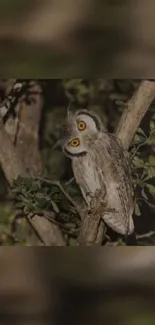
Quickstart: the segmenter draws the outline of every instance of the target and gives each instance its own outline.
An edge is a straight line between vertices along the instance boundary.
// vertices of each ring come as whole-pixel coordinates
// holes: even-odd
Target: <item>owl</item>
[[[102,218],[105,224],[116,232],[127,237],[129,235],[134,234],[133,210],[134,208],[132,183],[129,165],[124,151],[119,142],[113,134],[107,132],[98,116],[94,113],[85,109],[80,109],[74,113],[69,111],[64,128],[64,135],[62,143],[62,149],[66,156],[70,158],[75,179],[80,189],[87,206],[89,206],[92,198],[99,189],[102,193],[107,205],[111,210],[111,212],[104,212]]]

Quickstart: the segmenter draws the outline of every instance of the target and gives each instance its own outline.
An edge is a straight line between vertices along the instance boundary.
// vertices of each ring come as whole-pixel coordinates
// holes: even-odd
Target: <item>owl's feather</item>
[[[85,110],[81,110],[67,117],[66,129],[67,131],[64,139],[62,148],[66,155],[71,157],[73,170],[76,181],[80,188],[83,196],[88,206],[90,206],[92,195],[95,197],[96,190],[101,190],[108,207],[115,210],[115,212],[108,212],[103,211],[103,216],[101,216],[107,225],[117,232],[123,235],[127,235],[133,233],[134,227],[132,216],[134,207],[133,200],[133,191],[129,165],[123,149],[113,134],[108,133],[102,125],[100,118],[90,111]],[[82,131],[78,129],[78,125],[79,121],[85,122],[86,127]],[[78,138],[79,146],[70,146],[71,141]]]
[[[78,184],[88,205],[89,203],[89,193],[95,193],[96,190],[101,188],[106,195],[107,204],[110,208],[114,208],[116,211],[115,213],[109,212],[111,213],[103,214],[103,218],[106,224],[118,233],[125,235],[133,232],[134,228],[132,217],[133,209],[133,196],[131,179],[128,166],[127,161],[122,149],[113,135],[105,132],[101,132],[95,141],[92,142],[89,148],[89,152],[83,157],[73,158],[72,162],[74,174]]]

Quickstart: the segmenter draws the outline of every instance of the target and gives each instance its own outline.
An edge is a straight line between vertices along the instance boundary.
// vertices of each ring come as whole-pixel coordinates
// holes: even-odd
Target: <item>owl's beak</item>
[[[85,135],[84,138],[85,141],[89,141],[91,138],[89,135]]]

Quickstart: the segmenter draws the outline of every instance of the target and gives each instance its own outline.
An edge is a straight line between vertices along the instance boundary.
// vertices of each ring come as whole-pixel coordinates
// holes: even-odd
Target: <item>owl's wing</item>
[[[72,160],[72,166],[73,170],[77,185],[78,185],[81,191],[81,193],[84,199],[87,204],[88,206],[90,202],[89,193],[90,191],[88,185],[87,179],[88,175],[86,175],[86,170],[83,166],[83,157],[79,157],[78,160]],[[91,175],[90,176],[91,178]]]
[[[109,182],[114,182],[117,186],[117,193],[120,200],[121,206],[120,217],[125,229],[125,233],[128,233],[130,226],[133,227],[132,225],[133,221],[131,220],[133,212],[134,205],[133,204],[133,191],[131,175],[130,168],[128,161],[123,149],[113,134],[111,134],[104,132],[101,137],[96,140],[95,144],[95,148],[96,154],[98,154],[99,158],[97,162],[97,168],[103,169],[103,178],[107,177],[107,173],[109,173]]]

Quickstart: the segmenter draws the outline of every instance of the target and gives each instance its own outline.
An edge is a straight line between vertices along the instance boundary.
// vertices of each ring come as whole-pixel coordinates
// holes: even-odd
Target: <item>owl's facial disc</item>
[[[67,145],[66,144],[64,148],[63,146],[63,150],[67,156],[74,157],[82,156],[86,154],[87,153],[83,145],[82,146],[82,142],[80,138],[79,137],[75,137],[73,138],[68,140]]]
[[[85,110],[79,110],[76,114],[77,129],[81,132],[83,136],[88,135],[88,138],[96,134],[101,131],[102,127],[101,122],[98,116],[97,116],[93,113],[89,111]]]
[[[76,156],[80,156],[85,155],[89,152],[91,144],[97,139],[99,133],[102,129],[102,124],[99,118],[93,113],[89,111],[82,109],[73,114],[69,114],[69,116],[67,116],[66,125],[64,129],[65,133],[64,134],[64,138],[62,148],[65,154],[71,158]]]

